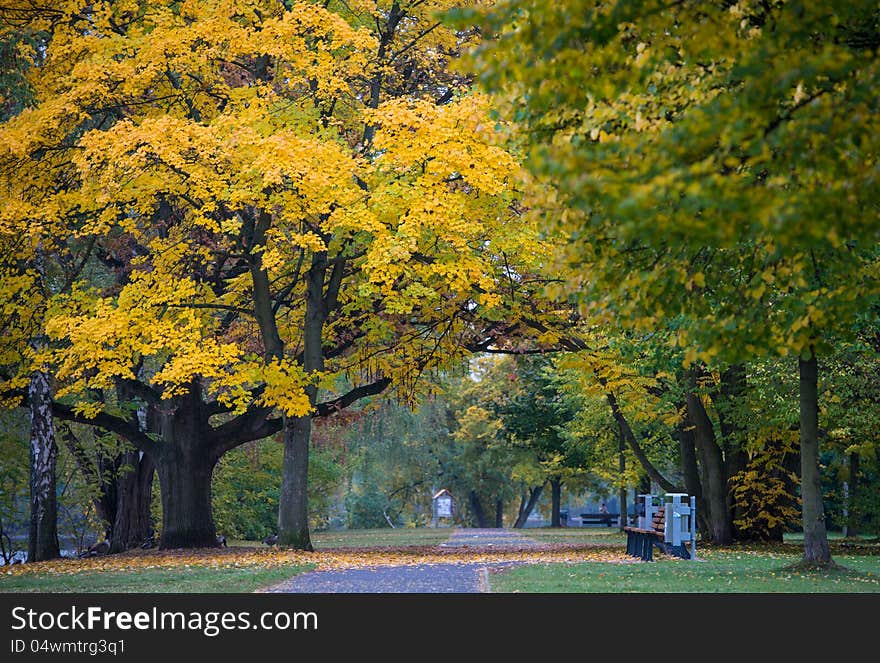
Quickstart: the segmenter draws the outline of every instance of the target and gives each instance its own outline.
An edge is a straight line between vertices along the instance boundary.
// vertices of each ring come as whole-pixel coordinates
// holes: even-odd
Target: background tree
[[[60,556],[57,526],[58,515],[56,470],[58,451],[52,414],[52,387],[46,361],[47,338],[42,326],[47,300],[51,295],[50,275],[43,228],[24,223],[11,232],[5,227],[0,233],[3,255],[0,270],[0,295],[3,305],[4,346],[2,356],[6,388],[26,393],[30,417],[30,523],[28,541],[28,562],[52,559]],[[3,57],[0,74],[0,122],[13,121],[34,102],[34,92],[28,79],[29,70],[41,59],[38,48],[43,42],[39,29],[15,30],[5,23],[0,28],[0,53]]]
[[[64,448],[71,459],[90,495],[95,515],[102,523],[103,537],[109,544],[109,552],[115,553],[140,546],[153,540],[155,527],[151,511],[153,480],[155,474],[152,457],[135,449],[123,439],[114,434],[103,433],[97,428],[67,423],[62,423],[59,433]]]
[[[506,436],[512,444],[530,450],[551,486],[551,527],[560,527],[560,509],[563,485],[582,483],[589,470],[589,453],[575,436],[570,435],[570,426],[575,416],[575,406],[553,378],[554,365],[550,356],[534,355],[523,355],[510,360],[499,369],[509,371],[509,385],[496,407]]]
[[[573,235],[569,254],[583,276],[573,282],[594,310],[633,320],[637,328],[654,327],[665,316],[685,312],[694,325],[681,340],[690,345],[690,359],[740,361],[759,355],[797,356],[800,375],[800,441],[805,563],[830,563],[818,474],[817,357],[829,353],[838,336],[851,334],[854,320],[876,295],[877,188],[872,186],[876,148],[878,15],[876,8],[863,3],[677,4],[620,2],[597,6],[577,1],[560,4],[526,0],[490,8],[483,28],[490,36],[480,53],[483,83],[509,100],[504,113],[524,123],[534,171],[553,179],[560,206],[573,211],[556,216]],[[692,290],[710,297],[687,297]]]

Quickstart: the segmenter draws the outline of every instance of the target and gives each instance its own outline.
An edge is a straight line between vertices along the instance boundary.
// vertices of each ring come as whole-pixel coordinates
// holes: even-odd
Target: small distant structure
[[[450,523],[453,516],[455,505],[455,501],[453,495],[446,489],[442,489],[432,497],[432,526],[436,528],[439,524],[441,518],[445,519]]]

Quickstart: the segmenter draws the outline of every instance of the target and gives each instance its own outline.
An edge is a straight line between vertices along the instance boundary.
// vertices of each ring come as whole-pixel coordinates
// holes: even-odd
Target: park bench
[[[695,529],[696,515],[695,498],[679,493],[667,494],[664,504],[654,505],[655,496],[651,495],[639,495],[640,501],[638,505],[639,519],[636,527],[624,527],[627,537],[627,554],[648,561],[653,561],[653,547],[657,546],[664,553],[684,559],[695,559]]]
[[[585,525],[589,523],[604,524],[610,527],[614,523],[616,523],[619,517],[619,514],[611,513],[581,513],[580,515],[582,524]]]

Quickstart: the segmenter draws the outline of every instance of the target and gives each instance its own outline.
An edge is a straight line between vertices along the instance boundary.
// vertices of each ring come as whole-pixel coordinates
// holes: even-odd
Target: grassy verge
[[[490,582],[492,592],[509,593],[513,592],[582,593],[666,592],[671,593],[745,592],[760,593],[880,592],[880,556],[867,555],[839,556],[834,559],[845,569],[820,572],[793,571],[786,568],[800,559],[795,555],[757,551],[707,551],[698,562],[660,558],[652,563],[637,562],[624,564],[604,563],[533,565],[515,568],[491,575]]]
[[[526,528],[519,530],[526,537],[545,543],[563,543],[576,544],[625,545],[626,537],[615,527],[610,528],[604,527],[580,527],[576,528]]]
[[[346,530],[315,532],[312,536],[313,544],[317,550],[327,550],[340,548],[361,547],[397,547],[438,545],[446,541],[454,531],[450,528],[389,528],[387,529],[361,530]]]
[[[65,575],[47,574],[0,577],[0,592],[103,593],[247,593],[285,580],[297,574],[310,570],[311,565],[266,567],[226,568],[221,569],[190,567],[90,572]]]
[[[369,547],[409,547],[438,545],[446,541],[454,530],[450,528],[388,528],[387,529],[319,531],[311,533],[312,544],[317,551],[326,551],[338,549]],[[229,546],[244,547],[264,548],[267,546],[257,541],[229,540]]]
[[[872,534],[864,534],[852,537],[844,537],[842,533],[837,531],[830,531],[826,533],[829,541],[856,541],[864,543],[873,543],[877,542],[878,537]],[[795,532],[793,533],[785,533],[783,536],[785,542],[803,543],[803,532]]]

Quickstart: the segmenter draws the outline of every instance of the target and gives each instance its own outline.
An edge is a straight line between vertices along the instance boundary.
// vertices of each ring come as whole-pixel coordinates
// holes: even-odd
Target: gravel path
[[[441,548],[470,547],[484,547],[492,549],[505,548],[535,548],[544,547],[545,545],[523,535],[517,530],[493,529],[456,529],[448,540],[440,545]]]
[[[299,575],[266,591],[276,593],[476,593],[484,590],[482,575],[486,565],[478,564],[425,564],[423,565],[375,567],[312,572]]]
[[[475,593],[488,591],[487,580],[488,567],[486,563],[425,564],[344,569],[306,572],[263,591],[273,593]],[[489,529],[460,529],[452,532],[450,538],[438,547],[445,549],[457,548],[497,550],[505,548],[523,548],[540,547],[544,545],[511,530]],[[509,566],[515,562],[491,564],[493,568]]]

